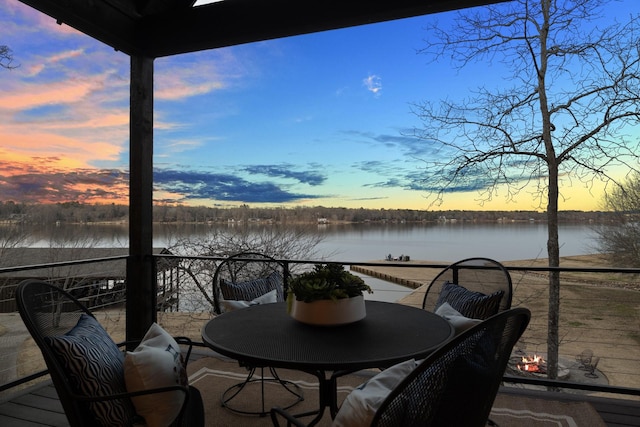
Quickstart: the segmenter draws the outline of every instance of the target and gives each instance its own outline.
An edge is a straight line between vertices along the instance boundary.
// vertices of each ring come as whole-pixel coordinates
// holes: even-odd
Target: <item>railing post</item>
[[[287,301],[288,297],[288,282],[290,275],[289,262],[285,260],[286,261],[282,261],[283,269],[283,293],[285,301]]]

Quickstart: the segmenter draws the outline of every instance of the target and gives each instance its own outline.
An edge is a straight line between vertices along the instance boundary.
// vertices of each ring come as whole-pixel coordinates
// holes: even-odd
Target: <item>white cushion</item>
[[[444,302],[434,313],[439,315],[445,319],[454,327],[455,333],[457,335],[462,332],[481,322],[481,319],[475,319],[466,317],[456,310],[448,303]]]
[[[345,399],[332,424],[332,427],[349,427],[370,426],[372,420],[377,410],[392,390],[410,373],[414,370],[417,365],[416,360],[412,359],[393,366],[381,372],[352,391]]]
[[[179,345],[167,332],[155,323],[149,329],[138,347],[132,352],[127,352],[124,361],[125,384],[129,392],[176,385],[189,385]],[[185,398],[185,393],[179,390],[155,394],[151,394],[132,398],[137,413],[145,419],[147,426],[152,427],[169,426],[178,415],[183,405]]]
[[[224,300],[222,301],[224,312],[232,311],[238,309],[245,308],[250,306],[277,302],[277,290],[275,289],[268,292],[261,296],[250,301]]]

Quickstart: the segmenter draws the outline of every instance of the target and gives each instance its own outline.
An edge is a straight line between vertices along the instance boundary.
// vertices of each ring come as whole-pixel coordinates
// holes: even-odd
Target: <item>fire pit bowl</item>
[[[533,353],[535,354],[517,354],[511,357],[509,363],[510,371],[518,375],[532,377],[547,378],[547,365],[546,361],[542,355]],[[570,376],[570,371],[564,363],[559,362],[557,379],[562,380],[567,380]]]

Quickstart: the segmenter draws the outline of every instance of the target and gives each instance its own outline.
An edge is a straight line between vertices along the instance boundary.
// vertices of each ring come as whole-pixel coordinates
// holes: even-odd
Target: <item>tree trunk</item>
[[[544,144],[547,164],[549,174],[548,179],[548,200],[547,209],[548,231],[547,249],[548,255],[548,267],[559,267],[558,211],[559,189],[558,185],[559,163],[553,143],[551,116],[546,89],[546,78],[549,54],[547,43],[549,34],[551,7],[551,1],[546,0],[541,2],[544,23],[540,28],[540,43],[538,81],[538,90],[542,123],[542,139]],[[549,278],[547,349],[547,374],[549,379],[556,379],[558,370],[560,290],[559,272],[550,270]]]
[[[558,371],[559,333],[560,293],[560,273],[557,271],[549,271],[548,321],[547,354],[547,374],[549,379],[556,379]],[[549,189],[547,215],[548,221],[548,237],[547,246],[549,267],[559,267],[559,261],[558,214],[558,172],[557,163],[554,166],[549,168]]]

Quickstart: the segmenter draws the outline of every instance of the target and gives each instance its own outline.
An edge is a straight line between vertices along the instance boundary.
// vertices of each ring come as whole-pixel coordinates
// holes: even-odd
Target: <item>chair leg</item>
[[[586,370],[587,370],[584,375],[589,378],[594,378],[592,379],[598,378],[598,374],[596,373],[596,369],[599,362],[600,357],[593,357],[591,363],[587,366]]]
[[[265,397],[265,383],[267,382],[279,384],[294,397],[294,400],[286,406],[278,405],[283,409],[288,409],[304,400],[303,392],[297,384],[280,378],[274,368],[269,368],[272,377],[264,377],[264,367],[260,367],[260,375],[256,376],[256,367],[250,367],[249,373],[244,381],[230,387],[224,391],[221,397],[221,405],[225,408],[235,413],[246,415],[265,416],[270,414],[270,408],[266,408]],[[261,395],[261,404],[259,410],[249,410],[241,409],[231,403],[232,400],[238,396],[245,387],[255,383],[259,383]]]

